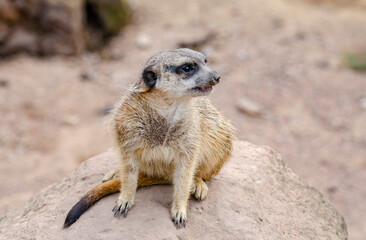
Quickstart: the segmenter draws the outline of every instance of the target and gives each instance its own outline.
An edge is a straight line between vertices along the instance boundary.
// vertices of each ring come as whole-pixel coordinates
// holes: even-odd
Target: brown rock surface
[[[24,207],[9,211],[0,217],[0,239],[155,239],[311,239],[347,239],[347,233],[346,226],[343,218],[331,204],[315,189],[305,183],[287,167],[278,154],[268,148],[255,146],[245,142],[236,142],[233,157],[217,177],[208,182],[210,191],[207,199],[201,203],[191,199],[188,213],[189,217],[187,227],[181,230],[176,230],[170,220],[169,209],[172,188],[168,186],[156,186],[139,189],[136,196],[136,202],[128,217],[119,219],[113,217],[111,210],[118,195],[112,195],[101,200],[90,209],[73,225],[68,229],[62,229],[63,222],[68,211],[82,196],[89,189],[101,181],[104,174],[118,165],[118,160],[112,150],[83,162],[77,170],[71,175],[45,189],[31,199]]]

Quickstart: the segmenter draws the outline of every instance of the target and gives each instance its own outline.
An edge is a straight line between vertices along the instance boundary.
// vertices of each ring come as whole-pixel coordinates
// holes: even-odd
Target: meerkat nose
[[[217,72],[213,72],[212,75],[212,76],[215,81],[215,82],[219,83],[220,77],[220,76]]]

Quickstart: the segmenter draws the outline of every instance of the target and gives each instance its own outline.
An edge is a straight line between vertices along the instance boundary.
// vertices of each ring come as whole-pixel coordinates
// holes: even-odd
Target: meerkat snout
[[[219,83],[220,77],[220,76],[217,72],[213,72],[212,75],[213,80],[217,83],[215,84]]]
[[[209,82],[209,85],[213,86],[219,83],[220,77],[220,75],[216,72],[214,71],[210,73],[210,76],[211,78]]]

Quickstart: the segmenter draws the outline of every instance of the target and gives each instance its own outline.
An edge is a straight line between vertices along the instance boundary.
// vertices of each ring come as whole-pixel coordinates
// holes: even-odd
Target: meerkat
[[[102,183],[88,192],[70,211],[63,226],[68,227],[76,221],[87,209],[104,196],[120,191],[119,197],[113,209],[114,216],[127,215],[134,204],[137,188],[159,184],[172,184],[174,188],[171,209],[171,217],[176,228],[186,227],[188,201],[190,194],[200,201],[205,199],[208,193],[208,188],[205,181],[218,174],[221,168],[231,155],[234,136],[234,127],[211,103],[207,97],[213,90],[213,86],[219,83],[220,75],[207,66],[207,60],[204,54],[188,49],[177,49],[159,53],[150,58],[145,66],[140,79],[130,90],[126,97],[115,106],[112,118],[114,136],[120,159],[120,167],[106,174]]]

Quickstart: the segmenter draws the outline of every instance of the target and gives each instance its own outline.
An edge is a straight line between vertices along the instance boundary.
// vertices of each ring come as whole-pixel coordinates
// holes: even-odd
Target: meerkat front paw
[[[104,177],[102,182],[106,182],[107,181],[112,180],[119,177],[120,175],[120,169],[114,169],[116,170],[112,170],[107,173]]]
[[[172,207],[171,214],[173,223],[174,221],[174,226],[178,229],[182,227],[186,227],[186,223],[187,217],[186,210],[174,210]]]
[[[124,200],[120,197],[116,203],[115,207],[111,210],[114,212],[114,216],[117,217],[118,217],[123,213],[124,213],[124,217],[126,217],[133,204],[133,199],[132,201],[128,201]]]
[[[206,197],[208,193],[208,188],[206,184],[202,179],[203,178],[198,178],[196,179],[195,179],[191,193],[198,201],[204,200]]]

